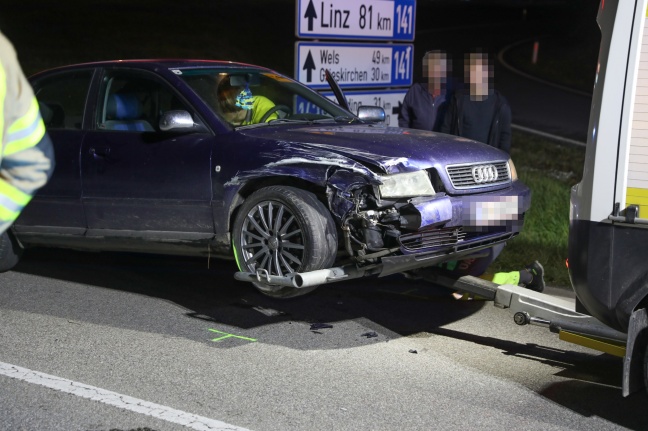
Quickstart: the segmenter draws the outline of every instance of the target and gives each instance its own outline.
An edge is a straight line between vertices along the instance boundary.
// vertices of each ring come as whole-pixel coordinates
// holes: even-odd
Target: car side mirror
[[[160,131],[186,131],[199,130],[203,129],[199,125],[195,124],[190,113],[184,110],[174,110],[164,112],[159,122]]]
[[[384,122],[386,118],[385,113],[383,108],[375,106],[359,106],[357,115],[360,120],[367,123],[380,123]]]

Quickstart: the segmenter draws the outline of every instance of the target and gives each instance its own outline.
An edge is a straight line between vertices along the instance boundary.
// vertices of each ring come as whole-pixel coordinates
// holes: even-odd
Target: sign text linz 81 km
[[[412,80],[413,44],[364,44],[342,43],[297,42],[296,47],[296,79],[314,89],[329,88],[324,71],[328,69],[339,85],[344,88],[411,86]]]
[[[413,41],[415,32],[415,20],[416,4],[415,0],[297,0],[297,34],[298,38],[345,39],[367,39],[395,41]]]

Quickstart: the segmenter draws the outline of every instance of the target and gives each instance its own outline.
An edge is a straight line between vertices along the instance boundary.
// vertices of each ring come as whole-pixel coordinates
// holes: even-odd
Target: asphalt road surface
[[[624,399],[620,392],[622,359],[561,341],[542,327],[516,327],[509,312],[484,301],[454,301],[447,290],[396,276],[328,285],[304,297],[280,302],[258,294],[252,286],[233,280],[234,263],[225,261],[194,259],[111,253],[82,253],[41,249],[29,251],[16,269],[0,276],[0,430],[183,430],[187,429],[312,430],[432,430],[472,429],[587,430],[648,429],[648,419],[643,413],[648,398],[643,392]]]

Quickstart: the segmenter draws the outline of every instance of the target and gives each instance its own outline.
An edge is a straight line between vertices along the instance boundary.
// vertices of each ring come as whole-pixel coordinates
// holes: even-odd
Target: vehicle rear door
[[[94,115],[94,129],[89,131],[82,147],[81,162],[83,185],[83,203],[88,223],[88,235],[186,239],[211,237],[214,231],[211,207],[211,190],[210,165],[212,135],[207,133],[162,132],[159,128],[159,118],[165,111],[181,109],[186,110],[196,116],[192,109],[168,83],[152,73],[130,69],[107,69],[102,77]]]
[[[40,189],[15,223],[14,228],[19,232],[77,235],[83,235],[86,230],[86,222],[81,201],[81,182],[79,158],[82,141],[84,137],[83,125],[86,103],[94,69],[86,69],[62,72],[45,76],[32,82],[46,128],[53,144],[56,165],[51,177],[45,186]]]

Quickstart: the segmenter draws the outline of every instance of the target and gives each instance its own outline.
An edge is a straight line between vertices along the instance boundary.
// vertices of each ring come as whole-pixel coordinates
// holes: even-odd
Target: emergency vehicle
[[[601,29],[601,43],[590,117],[584,174],[581,182],[572,189],[571,200],[569,251],[569,267],[572,284],[577,297],[576,310],[593,316],[611,328],[626,334],[624,358],[623,390],[624,396],[646,385],[648,378],[648,263],[648,61],[647,0],[624,1],[616,0],[601,0],[597,20]]]

